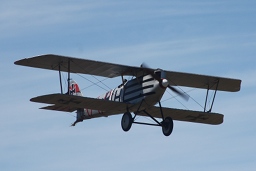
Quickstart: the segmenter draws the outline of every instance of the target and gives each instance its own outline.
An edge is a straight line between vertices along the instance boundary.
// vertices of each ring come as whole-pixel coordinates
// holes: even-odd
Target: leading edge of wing
[[[35,102],[42,103],[51,104],[55,107],[58,106],[65,109],[59,111],[65,111],[68,107],[73,109],[75,108],[77,109],[82,108],[94,110],[97,110],[111,114],[117,114],[126,112],[127,108],[131,108],[133,105],[131,104],[119,102],[103,100],[104,99],[98,99],[86,97],[76,96],[64,94],[50,94],[46,95],[40,96],[30,99],[30,101]],[[48,109],[53,110],[52,107],[45,107],[41,109]]]
[[[207,113],[198,111],[186,110],[170,108],[164,108],[163,106],[162,110],[165,117],[171,117],[173,120],[190,122],[207,124],[216,125],[223,123],[223,118],[225,117],[221,114],[215,113]],[[149,108],[147,111],[154,117],[158,118],[162,118],[160,110],[160,107],[157,107],[156,106]],[[145,113],[141,112],[138,115],[148,116]]]
[[[50,54],[45,54],[47,55],[42,55],[29,58],[22,59],[15,62],[14,63],[14,64],[19,65],[38,68],[60,71],[75,73],[88,74],[99,76],[107,77],[111,78],[123,75],[132,75],[137,74],[141,71],[141,67],[136,67],[117,64],[98,61],[77,58],[58,55]]]

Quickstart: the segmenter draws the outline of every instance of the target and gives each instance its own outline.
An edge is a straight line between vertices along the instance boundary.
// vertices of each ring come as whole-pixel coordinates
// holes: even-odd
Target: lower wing
[[[209,113],[197,111],[186,110],[170,108],[166,108],[162,107],[162,109],[164,117],[170,117],[174,120],[190,122],[199,123],[209,124],[213,125],[217,125],[223,123],[223,117],[225,117],[221,114],[215,113]],[[153,106],[153,107],[147,109],[146,111],[154,117],[158,118],[162,118],[160,107]],[[137,114],[139,115],[146,116],[148,115],[144,112],[142,111]]]
[[[104,116],[118,114],[126,112],[128,108],[131,112],[138,108],[138,104],[134,105],[135,104],[124,103],[122,102],[110,101],[102,99],[98,99],[86,97],[77,96],[64,94],[48,94],[50,95],[46,95],[40,96],[30,99],[30,101],[35,102],[50,104],[52,104],[50,106],[42,107],[41,109],[53,110],[57,111],[72,112],[78,109],[85,109],[98,110],[104,113]]]
[[[50,94],[36,97],[31,99],[32,102],[36,102],[50,104],[52,105],[41,108],[42,109],[54,110],[59,111],[72,112],[80,108],[92,109],[93,110],[98,110],[104,113],[104,116],[114,115],[126,112],[128,110],[132,112],[136,111],[140,105],[140,111],[136,115],[147,116],[147,114],[142,110],[146,110],[149,113],[156,118],[162,118],[160,107],[153,106],[151,107],[145,106],[138,104],[132,104],[120,102],[110,101],[105,100],[86,97],[77,96],[62,94]],[[191,122],[208,124],[217,125],[223,123],[223,115],[216,113],[209,113],[197,111],[186,110],[170,108],[164,108],[163,106],[162,110],[165,117],[170,117],[174,120]]]

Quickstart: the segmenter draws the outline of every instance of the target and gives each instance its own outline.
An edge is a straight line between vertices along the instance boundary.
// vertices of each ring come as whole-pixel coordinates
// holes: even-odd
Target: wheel
[[[122,128],[125,132],[129,131],[133,122],[133,120],[132,116],[130,112],[125,112],[122,117],[121,124]]]
[[[171,117],[166,117],[162,123],[162,131],[165,136],[168,136],[172,133],[173,129],[173,121]]]

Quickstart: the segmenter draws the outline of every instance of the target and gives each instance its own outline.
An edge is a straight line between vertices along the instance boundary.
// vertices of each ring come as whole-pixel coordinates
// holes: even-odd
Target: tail
[[[80,90],[79,86],[78,85],[74,80],[70,80],[69,93],[70,95],[83,96],[81,91]]]
[[[71,95],[79,96],[83,96],[82,92],[81,92],[79,87],[77,83],[73,80],[70,80],[69,93]],[[76,111],[77,115],[76,120],[71,126],[75,126],[78,122],[82,122],[83,121],[85,112],[84,109],[79,108],[78,110],[77,108],[77,113]]]

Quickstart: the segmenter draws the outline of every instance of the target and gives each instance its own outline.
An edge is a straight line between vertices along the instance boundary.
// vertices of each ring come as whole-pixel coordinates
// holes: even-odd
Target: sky
[[[182,1],[174,0],[148,1],[80,0],[71,1],[55,0],[34,1],[30,0],[17,1],[13,0],[1,0],[0,13],[0,73],[1,79],[0,86],[2,90],[0,101],[1,112],[0,117],[0,170],[7,171],[76,170],[74,171],[91,170],[97,171],[106,170],[116,171],[121,170],[127,171],[134,170],[164,170],[195,171],[199,170],[214,171],[239,171],[243,170],[252,171],[256,169],[256,140],[255,131],[256,109],[255,105],[256,93],[255,89],[256,85],[256,1],[250,0],[218,0],[212,1],[208,0]],[[71,123],[75,121],[75,113],[68,113],[40,110],[44,105],[30,102],[30,98],[41,95],[60,92],[58,72],[13,65],[16,60],[49,53],[127,65],[138,66],[145,62],[152,68],[233,78],[242,79],[241,91],[235,93],[223,92],[218,92],[213,108],[213,112],[224,114],[224,123],[216,126],[175,121],[172,136],[166,137],[162,134],[162,128],[137,125],[132,125],[130,132],[123,132],[120,123],[122,115],[88,120],[78,124],[74,127],[70,127]],[[85,96],[96,97],[117,86],[121,83],[121,78],[108,79],[86,75],[73,74],[71,78],[77,81]],[[162,105],[168,107],[195,110],[203,110],[206,91],[197,89],[179,87],[188,93],[192,98],[187,102],[178,97],[168,90],[162,100]],[[94,84],[99,80],[105,83]],[[148,122],[148,118],[139,118]],[[68,76],[63,72],[63,79]],[[68,85],[64,79],[63,84]]]

